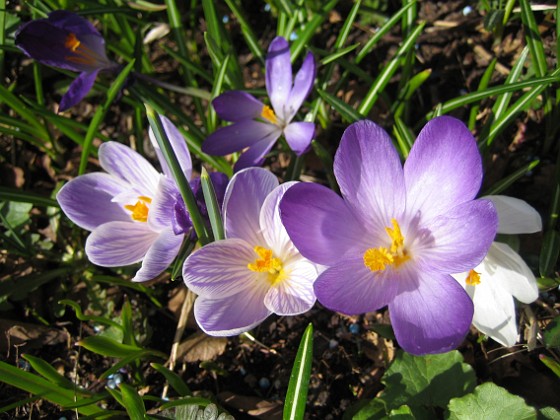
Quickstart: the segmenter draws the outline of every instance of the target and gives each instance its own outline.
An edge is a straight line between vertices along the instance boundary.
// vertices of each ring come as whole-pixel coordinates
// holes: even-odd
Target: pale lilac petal
[[[297,73],[294,80],[294,85],[290,93],[286,106],[287,110],[285,115],[286,121],[290,121],[295,115],[310,92],[313,86],[316,68],[315,62],[312,53],[308,53],[304,60],[300,69]]]
[[[443,273],[457,273],[466,271],[478,265],[486,255],[495,236],[498,222],[495,210],[491,202],[486,200],[475,200],[460,205],[443,215],[432,220],[427,229],[420,227],[418,232],[411,234],[419,240],[411,246],[412,257],[417,259],[423,264],[433,270]]]
[[[110,174],[115,176],[143,189],[143,193],[150,197],[154,197],[159,179],[159,174],[149,162],[142,156],[131,148],[117,142],[111,141],[103,144],[99,147],[99,160],[102,168]]]
[[[321,273],[315,282],[314,287],[317,298],[321,304],[332,310],[350,315],[360,314],[377,310],[391,303],[398,292],[400,285],[398,280],[391,270],[379,272],[373,272],[363,264],[363,253],[350,258],[341,260]]]
[[[220,95],[213,100],[212,104],[218,116],[222,119],[228,121],[239,121],[245,119],[253,119],[260,116],[264,108],[264,104],[248,93],[241,91],[233,90],[235,91],[228,91]]]
[[[165,132],[180,166],[188,182],[191,178],[192,174],[192,160],[184,137],[172,122],[164,116],[160,115],[159,116]],[[153,132],[151,126],[149,129],[149,137],[156,153],[164,174],[171,179],[175,179],[165,159]]]
[[[447,352],[457,347],[464,339],[469,329],[473,314],[473,304],[470,298],[463,288],[449,275],[433,273],[418,272],[418,287],[399,293],[389,305],[390,318],[399,345],[407,352],[416,355]]]
[[[248,267],[248,263],[253,263],[258,256],[251,245],[240,239],[227,239],[213,242],[192,253],[187,259],[183,267],[183,279],[188,288],[198,295],[214,299],[228,298],[242,291],[248,292],[262,283],[266,283],[266,273],[259,273],[251,271]]]
[[[158,237],[158,233],[151,230],[146,223],[136,222],[126,222],[118,221],[104,224],[95,229],[88,237],[86,243],[85,250],[88,257],[91,262],[97,265],[108,267],[123,266],[132,264],[141,261]]]
[[[160,231],[165,229],[172,225],[173,221],[174,207],[179,196],[179,192],[175,184],[172,180],[161,175],[156,194],[153,198],[149,207],[148,218],[148,225],[155,231]]]
[[[308,151],[315,132],[315,124],[311,122],[294,122],[285,127],[283,133],[291,149],[298,155],[300,155]]]
[[[498,233],[507,234],[525,234],[538,232],[542,230],[542,221],[538,212],[525,201],[511,197],[498,195],[486,196],[482,198],[492,201],[497,211],[499,220]]]
[[[365,120],[352,124],[344,133],[334,161],[334,171],[343,196],[350,207],[354,208],[360,216],[361,221],[370,230],[379,232],[380,237],[386,240],[385,226],[391,226],[391,218],[398,218],[403,213],[406,203],[403,172],[399,157],[386,132],[373,122]]]
[[[172,228],[170,227],[161,232],[155,241],[149,249],[143,259],[141,268],[136,274],[132,281],[137,282],[141,282],[150,280],[156,277],[167,269],[179,252],[183,239],[183,235],[175,235]]]
[[[202,152],[213,155],[226,155],[238,151],[256,144],[265,139],[267,139],[271,142],[275,141],[281,134],[281,129],[275,125],[252,120],[243,120],[228,126],[220,128],[207,137],[202,146]]]
[[[112,221],[131,221],[130,214],[120,205],[112,201],[113,197],[129,189],[129,185],[117,178],[105,173],[92,173],[77,177],[64,185],[58,193],[56,198],[62,209],[69,219],[82,228],[90,231],[105,223]]]
[[[61,99],[58,111],[61,112],[65,111],[80,102],[92,88],[97,77],[99,70],[95,69],[96,70],[81,73],[70,85],[67,91]]]
[[[421,131],[404,165],[404,172],[407,194],[407,213],[413,217],[419,216],[423,220],[429,220],[448,211],[455,206],[473,199],[478,193],[482,178],[482,166],[481,157],[474,138],[466,126],[459,120],[446,116],[442,116],[429,121]]]
[[[224,198],[223,215],[224,226],[227,238],[239,238],[244,240],[253,246],[258,245],[264,245],[264,239],[261,233],[259,224],[261,209],[266,198],[271,191],[278,186],[278,179],[271,172],[261,168],[249,168],[235,174],[228,185]]]
[[[266,59],[266,84],[267,92],[272,104],[273,109],[282,120],[286,120],[286,115],[284,110],[287,104],[290,93],[292,89],[292,68],[290,60],[290,50],[288,42],[283,37],[276,37],[271,43],[269,47]]]
[[[317,276],[317,271],[314,265],[300,257],[297,261],[284,265],[284,269],[288,272],[288,278],[270,288],[265,298],[264,303],[267,308],[276,314],[281,315],[297,315],[308,311],[314,304],[316,299],[313,287],[313,283]]]
[[[246,151],[242,154],[234,166],[234,173],[249,167],[261,166],[265,159],[267,153],[269,152],[280,135],[281,132],[278,128],[278,131],[272,132],[268,137],[261,140],[253,145]]]
[[[280,203],[280,211],[281,219],[291,239],[302,255],[316,263],[329,266],[333,265],[343,258],[349,252],[353,252],[356,248],[364,250],[370,246],[370,236],[361,221],[356,218],[344,200],[330,189],[320,185],[308,183],[299,183],[289,188],[284,195]]]
[[[263,302],[266,288],[261,288],[249,293],[243,291],[235,295],[222,299],[213,299],[200,296],[196,299],[194,306],[194,314],[198,324],[205,333],[214,336],[230,336],[237,335],[250,330],[257,326],[268,317],[271,313],[266,307]]]

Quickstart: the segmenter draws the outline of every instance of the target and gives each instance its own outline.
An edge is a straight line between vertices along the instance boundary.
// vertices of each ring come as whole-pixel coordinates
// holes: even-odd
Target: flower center
[[[136,221],[143,222],[147,222],[148,218],[149,208],[147,204],[149,204],[153,201],[150,197],[142,196],[137,197],[140,200],[133,205],[126,205],[123,207],[131,212],[131,218]]]
[[[90,66],[95,64],[102,65],[106,64],[106,58],[101,56],[95,51],[88,47],[80,41],[74,33],[70,33],[66,38],[64,45],[66,49],[70,51],[72,55],[64,57],[68,61],[78,64]]]
[[[273,124],[277,124],[278,121],[276,116],[274,112],[270,106],[266,105],[264,105],[262,110],[261,113],[261,117],[262,117],[267,120]]]
[[[465,281],[468,286],[475,286],[479,284],[480,284],[480,277],[481,279],[480,273],[477,272],[473,269],[471,269],[468,274]]]
[[[65,41],[65,47],[73,52],[75,52],[78,47],[79,47],[81,43],[78,39],[74,33],[70,33],[67,37]]]
[[[255,245],[254,250],[258,257],[253,263],[249,263],[247,266],[252,272],[260,272],[269,274],[267,280],[272,286],[284,280],[287,276],[287,274],[283,268],[282,261],[279,259],[274,257],[272,250]]]
[[[405,262],[409,260],[410,256],[404,246],[404,238],[397,220],[393,218],[391,221],[393,228],[385,227],[386,231],[392,242],[390,248],[385,247],[371,248],[366,250],[363,256],[364,265],[372,271],[383,271],[389,266],[397,268]]]

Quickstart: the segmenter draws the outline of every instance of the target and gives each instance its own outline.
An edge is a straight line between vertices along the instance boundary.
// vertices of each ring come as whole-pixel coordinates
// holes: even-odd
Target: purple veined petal
[[[91,233],[87,239],[85,249],[87,255],[90,261],[97,265],[108,267],[124,266],[136,263],[143,259],[151,246],[157,239],[159,234],[150,229],[147,223],[137,222],[128,222],[116,221],[104,224],[98,227]]]
[[[272,106],[275,112],[281,120],[286,121],[286,117],[284,110],[287,104],[292,88],[292,68],[290,58],[290,50],[288,42],[282,37],[278,36],[271,43],[269,47],[266,59],[266,87],[268,95],[271,101]]]
[[[525,201],[512,197],[500,195],[486,196],[482,198],[492,201],[498,214],[499,223],[498,228],[498,233],[507,234],[522,234],[538,232],[542,230],[542,221],[538,212]]]
[[[149,207],[148,218],[148,224],[153,231],[160,231],[172,226],[174,208],[179,192],[174,182],[170,179],[160,174],[160,178],[156,193]]]
[[[385,227],[390,226],[392,218],[399,219],[404,210],[406,202],[403,173],[399,157],[388,135],[381,127],[370,121],[365,120],[354,123],[345,130],[334,161],[334,171],[343,196],[350,207],[354,208],[359,215],[362,223],[367,226],[368,230],[377,231],[386,240]]]
[[[442,273],[454,273],[465,272],[478,265],[486,255],[495,236],[498,222],[496,212],[491,202],[487,200],[476,200],[458,205],[445,215],[432,219],[429,225],[420,227],[419,232],[411,235],[420,238],[417,243],[412,245],[410,251],[413,259],[417,259],[423,265],[434,271]]]
[[[237,335],[252,329],[265,320],[271,313],[263,303],[266,290],[264,287],[249,294],[245,290],[228,298],[218,299],[213,299],[202,296],[198,296],[194,305],[194,312],[195,318],[198,324],[205,333],[214,336],[230,336]]]
[[[407,194],[407,213],[412,216],[419,214],[422,219],[427,221],[444,213],[455,206],[473,199],[479,191],[482,178],[482,166],[481,157],[474,138],[466,126],[459,120],[452,117],[442,116],[429,121],[421,131],[404,165],[404,172]]]
[[[131,281],[137,282],[141,282],[150,280],[156,277],[167,269],[179,252],[183,239],[183,235],[175,235],[172,228],[169,227],[161,232],[148,250],[142,262],[142,266]]]
[[[248,93],[241,91],[234,90],[225,92],[217,97],[211,102],[218,116],[223,120],[236,122],[246,119],[254,119],[260,116],[264,108],[264,104]]]
[[[78,177],[65,184],[58,193],[56,198],[64,212],[70,220],[82,228],[91,231],[103,224],[113,221],[131,221],[130,214],[120,205],[112,201],[113,197],[127,190],[129,187],[126,183],[117,178],[105,173],[90,173]]]
[[[81,101],[93,87],[99,70],[93,70],[95,71],[81,73],[70,85],[67,91],[61,99],[58,112],[63,112],[72,107]]]
[[[283,133],[290,147],[298,156],[308,151],[315,132],[315,124],[311,122],[293,122],[284,128]]]
[[[187,180],[191,180],[192,172],[192,160],[184,137],[176,127],[169,119],[162,115],[159,115],[162,125],[181,168]],[[165,159],[153,132],[151,126],[149,129],[149,138],[158,158],[164,174],[170,179],[174,179],[173,175]]]
[[[418,288],[405,291],[397,295],[389,305],[389,311],[392,325],[398,342],[403,349],[411,354],[418,355],[447,352],[457,347],[464,339],[469,329],[473,315],[473,304],[470,298],[463,288],[450,275],[418,271]]]
[[[149,162],[142,156],[131,148],[117,142],[111,141],[103,144],[99,147],[99,159],[101,167],[109,173],[126,181],[135,186],[140,187],[144,194],[152,198],[155,194],[159,180],[159,174]]]
[[[279,204],[286,190],[297,182],[288,182],[280,185],[270,192],[264,201],[260,211],[259,222],[261,232],[269,248],[273,250],[274,254],[279,258],[283,259],[298,253],[282,223],[280,217]]]
[[[263,273],[257,273],[250,270],[248,264],[253,263],[258,256],[253,249],[253,245],[239,239],[227,239],[210,243],[190,255],[185,262],[183,268],[183,279],[187,287],[198,295],[214,299],[227,298],[243,291],[249,295],[253,289],[259,289],[262,284],[266,283],[266,274],[263,280]]]
[[[95,35],[102,38],[102,37],[98,30],[86,19],[74,13],[64,10],[57,10],[50,13],[49,14],[47,19],[43,19],[58,28],[63,29],[78,35]]]
[[[214,155],[226,155],[254,145],[266,139],[273,143],[281,134],[281,129],[275,125],[247,119],[219,129],[206,138],[202,146],[202,152]]]
[[[264,245],[264,238],[260,232],[261,230],[259,222],[260,218],[261,208],[268,194],[278,186],[278,179],[271,172],[261,168],[249,168],[235,174],[228,185],[224,198],[223,213],[223,219],[226,236],[228,238],[241,238],[252,246],[260,245]]]
[[[335,264],[348,253],[359,249],[364,250],[371,246],[369,242],[371,238],[361,221],[356,218],[349,207],[343,199],[331,190],[323,186],[307,183],[299,183],[289,188],[284,195],[279,205],[281,219],[292,241],[303,256],[316,263],[331,266]]]
[[[312,308],[316,300],[315,294],[313,288],[313,283],[317,276],[317,271],[315,266],[310,262],[300,257],[299,260],[289,264],[285,264],[284,269],[289,273],[287,278],[269,289],[264,300],[265,306],[274,313],[278,315],[286,316],[297,315],[306,312]]]
[[[291,121],[301,106],[306,97],[308,96],[313,86],[316,69],[315,61],[312,53],[308,53],[304,60],[300,69],[297,73],[294,80],[294,85],[287,101],[285,115],[286,121]]]
[[[249,147],[240,157],[234,166],[234,172],[237,172],[248,167],[261,166],[265,159],[267,153],[271,150],[281,133],[279,128],[278,131],[271,133],[271,135],[261,140],[257,143]]]
[[[377,310],[390,304],[399,291],[401,286],[391,271],[373,272],[364,265],[363,255],[356,255],[351,258],[338,261],[336,265],[330,267],[321,273],[315,282],[314,287],[317,298],[323,305],[332,310],[350,315],[360,314]]]

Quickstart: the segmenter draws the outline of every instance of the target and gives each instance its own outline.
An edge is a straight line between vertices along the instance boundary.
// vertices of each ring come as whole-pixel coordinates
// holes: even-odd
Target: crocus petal
[[[224,226],[227,238],[239,238],[244,240],[253,246],[258,245],[264,245],[264,240],[260,232],[260,227],[259,223],[261,208],[268,194],[278,186],[278,180],[271,172],[260,168],[249,168],[235,174],[228,185],[224,198],[223,215]]]
[[[70,220],[82,228],[91,231],[103,224],[113,221],[131,221],[130,214],[126,212],[124,208],[111,200],[114,196],[127,190],[129,186],[119,179],[108,174],[102,173],[90,173],[78,177],[65,184],[58,193],[56,198],[64,212]]]
[[[222,119],[228,121],[239,121],[245,119],[253,119],[259,117],[263,110],[264,104],[248,93],[241,91],[233,90],[235,91],[228,91],[220,95],[213,100],[212,104],[218,116]]]
[[[473,312],[473,304],[470,298],[460,285],[451,276],[443,274],[418,272],[419,280],[416,288],[403,292],[396,296],[389,306],[391,322],[398,342],[405,351],[417,355],[445,352],[455,348],[462,342],[468,331],[472,320]]]
[[[78,35],[95,35],[101,38],[101,35],[97,29],[86,19],[74,13],[63,10],[57,10],[49,13],[47,21],[54,26],[58,28],[63,29]]]
[[[399,282],[392,276],[390,271],[374,273],[365,266],[362,255],[358,255],[353,258],[348,258],[328,268],[320,274],[315,282],[314,287],[317,298],[323,305],[332,310],[351,315],[360,314],[377,310],[389,304],[394,298],[399,290]]]
[[[249,147],[267,138],[271,142],[275,141],[281,134],[281,129],[275,125],[252,120],[243,120],[228,126],[220,128],[206,138],[202,146],[202,152],[214,155],[224,155],[241,150],[246,147]]]
[[[141,282],[150,280],[156,277],[167,269],[178,253],[182,243],[183,235],[175,235],[171,227],[162,231],[147,252],[143,259],[141,268],[136,274],[132,281],[137,282]]]
[[[290,147],[298,156],[308,151],[312,139],[315,131],[315,124],[308,122],[294,122],[285,127],[283,133]]]
[[[261,166],[265,159],[266,154],[269,152],[280,135],[280,129],[276,132],[274,132],[268,137],[263,139],[248,148],[249,149],[242,154],[234,166],[234,172],[237,172],[248,167]]]
[[[498,233],[507,234],[521,234],[538,232],[542,230],[542,221],[538,212],[525,201],[512,197],[500,195],[486,196],[484,198],[492,201],[497,211],[499,220]]]
[[[281,315],[297,315],[308,311],[314,304],[316,299],[313,287],[313,283],[317,276],[317,271],[314,265],[300,257],[299,261],[285,266],[284,269],[289,273],[288,278],[270,288],[265,297],[264,303],[267,308],[276,314]]]
[[[404,172],[407,194],[407,211],[412,217],[419,216],[424,220],[428,220],[446,212],[453,207],[474,198],[480,188],[482,177],[482,167],[481,158],[474,138],[466,126],[460,121],[452,117],[442,116],[432,120],[424,126],[412,148],[409,156],[404,165]]]
[[[91,233],[87,239],[85,249],[87,255],[91,262],[97,265],[108,267],[123,266],[132,264],[141,261],[158,237],[158,233],[151,230],[146,223],[117,221],[107,223],[100,226]]]
[[[141,155],[125,145],[111,141],[103,144],[99,147],[99,159],[101,167],[109,173],[126,181],[135,186],[141,187],[144,194],[150,194],[150,198],[154,197],[159,180],[159,174],[149,162]]]
[[[506,244],[494,242],[482,264],[478,266],[475,270],[481,269],[481,283],[490,282],[494,283],[509,294],[513,295],[518,300],[527,304],[531,303],[538,298],[538,289],[537,282],[533,273],[521,257],[512,249]]]
[[[174,208],[179,192],[175,184],[172,180],[161,175],[156,194],[153,198],[149,208],[148,217],[148,225],[155,231],[160,231],[165,229],[173,223],[173,218]]]
[[[264,287],[250,294],[245,291],[224,299],[211,299],[200,295],[196,300],[194,306],[194,312],[197,322],[203,331],[208,334],[214,336],[230,336],[237,335],[250,330],[255,327],[267,318],[271,313],[266,307],[263,302],[266,289]]]
[[[496,212],[491,202],[486,200],[475,200],[460,205],[443,215],[432,220],[429,226],[429,232],[424,233],[422,228],[414,235],[420,238],[419,243],[415,245],[411,252],[415,258],[419,258],[423,264],[429,265],[432,269],[444,273],[455,273],[467,271],[480,263],[485,256],[495,236],[498,222]]]
[[[93,70],[95,71],[81,73],[71,84],[66,92],[61,99],[58,111],[63,112],[80,102],[92,88],[98,74],[99,70]]]
[[[364,250],[368,248],[368,235],[363,225],[354,215],[344,200],[333,191],[323,186],[309,183],[299,183],[289,188],[284,195],[279,206],[281,219],[291,239],[302,255],[316,263],[331,266],[357,248]]]
[[[167,118],[165,116],[159,115],[163,128],[181,168],[188,182],[191,178],[192,174],[192,161],[185,139],[173,123]],[[173,175],[165,159],[153,132],[152,128],[150,126],[149,133],[149,137],[156,153],[164,174],[171,179],[174,179]]]
[[[183,278],[186,285],[196,294],[214,299],[229,298],[243,290],[250,295],[252,289],[258,288],[261,283],[267,283],[262,280],[262,273],[255,273],[246,266],[256,260],[257,256],[251,245],[240,239],[227,239],[210,243],[190,255],[183,266]]]
[[[406,202],[404,185],[403,172],[399,157],[388,135],[382,128],[368,120],[355,123],[348,127],[344,133],[334,161],[334,172],[341,189],[342,194],[349,206],[355,209],[360,216],[362,223],[366,224],[369,230],[378,231],[384,240],[386,236],[384,228],[391,225],[391,218],[397,218],[402,214]]]
[[[292,68],[290,60],[290,51],[288,42],[282,37],[276,37],[271,43],[269,47],[266,59],[266,84],[267,92],[272,104],[273,109],[280,118],[285,121],[286,119],[285,107],[292,89]]]
[[[308,53],[304,60],[300,69],[297,73],[294,80],[294,85],[287,100],[285,120],[290,121],[295,115],[310,92],[313,86],[316,68],[314,59],[312,54]]]

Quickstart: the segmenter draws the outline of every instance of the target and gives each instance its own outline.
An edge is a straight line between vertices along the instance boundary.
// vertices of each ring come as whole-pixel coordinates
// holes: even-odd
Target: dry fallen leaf
[[[182,358],[187,362],[210,361],[222,354],[225,350],[228,340],[223,337],[212,337],[207,335],[202,332],[196,332],[179,344],[177,356],[178,358]]]

